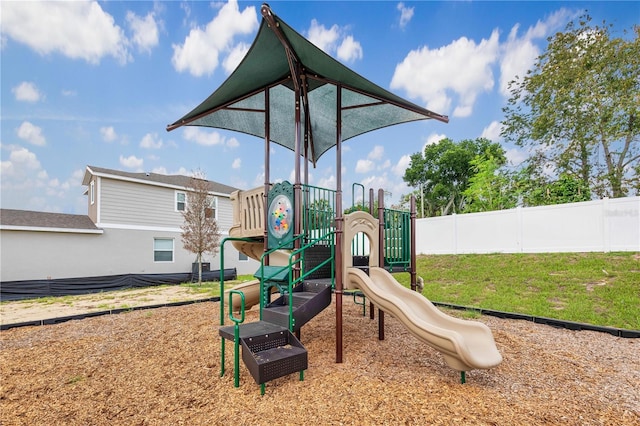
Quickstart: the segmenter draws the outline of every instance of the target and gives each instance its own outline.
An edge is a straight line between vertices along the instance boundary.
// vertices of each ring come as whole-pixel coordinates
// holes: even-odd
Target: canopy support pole
[[[269,106],[270,100],[270,89],[265,87],[265,124],[264,163],[265,167],[264,174],[264,190],[263,199],[264,197],[263,205],[265,206],[263,214],[264,214],[263,221],[264,225],[263,250],[266,254],[268,250],[268,228],[267,224],[269,219],[268,214],[268,193],[270,189],[270,110]],[[265,265],[269,265],[269,256],[267,256],[265,260]]]
[[[336,218],[335,252],[335,286],[336,308],[336,363],[343,363],[343,314],[342,310],[343,280],[344,275],[342,254],[343,224],[342,191],[341,139],[342,117],[341,111],[342,85],[336,85],[337,94],[336,99],[336,109],[337,113],[336,120]]]

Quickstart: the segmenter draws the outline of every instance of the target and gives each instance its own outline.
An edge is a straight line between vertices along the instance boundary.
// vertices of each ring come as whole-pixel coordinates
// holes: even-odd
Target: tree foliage
[[[634,26],[630,39],[611,36],[611,25],[593,26],[590,16],[586,15],[567,25],[566,30],[550,37],[547,49],[538,59],[528,74],[510,85],[511,96],[506,107],[502,135],[506,140],[531,149],[533,154],[528,164],[541,170],[551,168],[555,175],[582,182],[582,186],[599,196],[622,197],[637,188],[639,176],[637,172],[640,158],[640,26]]]
[[[425,147],[424,152],[411,155],[411,160],[403,178],[408,185],[421,189],[416,196],[421,212],[424,208],[424,216],[439,216],[463,211],[465,203],[464,191],[469,187],[470,178],[475,174],[473,162],[479,158],[481,162],[484,159],[493,158],[498,167],[506,163],[505,153],[501,146],[484,138],[462,140],[457,143],[448,138]]]
[[[182,240],[184,248],[197,255],[198,271],[198,282],[202,283],[202,255],[208,253],[215,256],[218,250],[219,246],[220,233],[213,209],[213,198],[210,194],[210,182],[205,179],[205,174],[201,171],[195,171],[190,182],[190,187],[186,188],[187,192],[187,204],[185,210],[181,213],[184,219],[184,223],[181,227],[182,233]]]
[[[499,171],[500,166],[497,160],[491,155],[486,157],[478,156],[471,161],[474,173],[469,180],[469,185],[463,192],[465,200],[464,212],[478,212],[500,210],[517,207],[517,193],[513,190],[510,176],[505,172]]]
[[[567,173],[562,173],[556,178],[552,178],[530,165],[511,175],[511,187],[520,204],[525,207],[560,204],[587,201],[592,199],[589,187],[585,182],[574,175]]]

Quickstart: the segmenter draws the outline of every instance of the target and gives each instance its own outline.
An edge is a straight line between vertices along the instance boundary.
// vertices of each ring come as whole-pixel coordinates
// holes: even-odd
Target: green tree
[[[457,143],[447,138],[435,144],[427,145],[422,153],[416,153],[411,156],[410,164],[405,173],[403,179],[411,186],[420,188],[416,198],[420,206],[419,210],[424,209],[424,216],[432,216],[445,215],[463,211],[465,199],[463,194],[469,185],[469,180],[475,173],[472,163],[478,156],[484,158],[493,157],[499,166],[505,164],[506,160],[504,151],[500,145],[483,138],[463,140]]]
[[[464,212],[479,212],[499,210],[514,208],[517,203],[517,194],[511,189],[511,179],[507,173],[499,171],[500,165],[492,155],[485,156],[478,156],[470,162],[474,170],[474,174],[469,178],[469,185],[463,193],[465,200]]]
[[[630,39],[611,36],[611,25],[592,26],[590,16],[584,15],[576,22],[570,22],[564,31],[550,37],[547,49],[538,59],[526,76],[510,83],[511,97],[503,110],[505,114],[502,135],[506,140],[532,149],[535,161],[530,164],[541,169],[551,167],[558,176],[564,173],[568,177],[580,180],[598,196],[623,197],[638,183],[637,165],[640,160],[640,118],[640,26],[634,26]]]
[[[195,171],[190,181],[190,187],[186,188],[187,192],[187,204],[185,210],[181,212],[184,219],[184,223],[181,227],[182,233],[182,240],[184,248],[197,255],[198,271],[198,283],[202,284],[202,254],[209,253],[215,256],[219,247],[220,234],[215,216],[215,199],[210,194],[210,182],[206,180],[203,171]]]
[[[559,204],[592,200],[591,193],[589,188],[582,179],[565,172],[561,173],[559,177],[552,179],[540,172],[534,167],[527,167],[515,173],[511,177],[513,192],[521,204],[526,207]]]

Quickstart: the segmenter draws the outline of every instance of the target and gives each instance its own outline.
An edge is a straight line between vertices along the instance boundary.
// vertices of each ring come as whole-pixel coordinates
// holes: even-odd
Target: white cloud
[[[1,162],[0,169],[3,177],[2,184],[4,186],[6,182],[7,178],[23,179],[34,175],[41,169],[41,165],[35,154],[26,148],[18,146],[9,146],[8,148],[10,152],[8,160]]]
[[[36,86],[33,82],[22,82],[17,86],[12,89],[16,100],[20,101],[29,102],[37,102],[42,99],[42,95]]]
[[[409,168],[411,161],[410,155],[403,155],[398,162],[392,169],[393,173],[397,176],[402,177],[404,176],[406,170]]]
[[[149,12],[145,17],[140,17],[131,11],[128,11],[126,17],[130,29],[133,34],[131,40],[138,48],[138,50],[149,53],[153,47],[157,46],[159,42],[159,29],[158,22],[156,22],[155,15],[153,12]]]
[[[180,72],[187,71],[195,76],[210,75],[218,67],[220,54],[233,50],[232,44],[234,39],[237,35],[249,34],[257,28],[258,22],[255,7],[247,7],[240,13],[237,0],[231,0],[220,9],[217,16],[203,28],[197,27],[192,29],[183,44],[173,44],[173,52],[172,63],[175,69]]]
[[[71,206],[76,211],[86,214],[86,197],[82,196],[82,188],[81,183],[85,169],[77,169],[67,178],[51,177],[43,168],[35,153],[21,146],[15,145],[2,145],[3,154],[2,158],[7,160],[1,162],[0,171],[3,179],[0,179],[2,206],[6,208],[13,208],[40,211],[61,212],[61,206]],[[5,151],[9,154],[4,155]]]
[[[361,44],[354,39],[350,34],[349,36],[345,37],[337,49],[337,57],[342,61],[351,63],[363,57],[363,50]]]
[[[141,171],[143,164],[143,159],[139,158],[135,157],[137,156],[132,155],[128,157],[124,157],[123,155],[120,155],[119,159],[119,163],[120,165],[129,169],[139,170]]]
[[[536,40],[543,40],[554,32],[562,27],[570,20],[576,17],[576,13],[570,11],[566,9],[562,8],[548,17],[543,21],[538,21],[535,26],[529,28],[524,35],[518,37],[519,24],[514,25],[511,30],[506,41],[502,46],[502,55],[500,63],[500,93],[507,98],[510,95],[508,87],[509,83],[517,78],[521,78],[525,76],[528,70],[532,68],[536,59],[540,54],[540,49],[535,43]]]
[[[361,44],[354,39],[352,35],[346,34],[346,29],[342,28],[335,24],[330,29],[320,24],[314,18],[307,33],[307,38],[315,45],[322,50],[331,55],[335,54],[340,60],[347,62],[353,62],[363,57],[363,50]]]
[[[471,114],[477,97],[480,93],[490,91],[494,85],[494,79],[491,66],[497,61],[499,50],[499,30],[494,30],[488,39],[483,39],[478,43],[465,37],[461,37],[448,45],[435,49],[430,49],[426,46],[410,52],[401,63],[397,65],[391,82],[391,89],[402,89],[406,91],[409,97],[419,99],[426,104],[429,109],[439,113],[448,113],[455,98],[454,116],[463,117]]]
[[[116,140],[117,140],[118,136],[113,126],[109,126],[105,127],[101,127],[99,130],[103,140],[106,142],[112,142]]]
[[[226,145],[230,148],[237,148],[240,144],[238,140],[234,137],[232,137],[227,140]]]
[[[387,177],[386,173],[385,173],[381,175],[373,175],[366,178],[362,180],[362,184],[366,188],[373,188],[377,198],[377,189],[384,188],[389,188],[389,180]]]
[[[224,59],[222,64],[226,74],[228,75],[232,73],[237,67],[244,58],[250,47],[250,45],[246,43],[239,43],[231,49],[229,53],[225,59]]]
[[[494,142],[497,142],[501,140],[500,134],[502,130],[502,124],[497,121],[492,121],[487,127],[483,129],[481,137],[488,139]]]
[[[506,150],[505,155],[509,164],[513,166],[519,166],[523,162],[529,158],[529,154],[525,150],[516,148],[511,148]]]
[[[232,163],[232,168],[235,169],[240,169],[242,163],[241,158],[236,158]]]
[[[360,159],[362,160],[358,160],[356,165],[355,172],[358,173],[367,173],[372,170],[373,170],[374,166],[374,162],[370,160],[366,159]]]
[[[368,155],[368,159],[373,160],[378,160],[383,158],[384,152],[384,147],[380,145],[376,145],[373,149]]]
[[[17,136],[21,139],[26,141],[34,145],[40,146],[44,146],[46,144],[46,140],[44,136],[40,127],[34,125],[28,121],[24,121],[17,130]]]
[[[335,51],[338,39],[339,39],[340,31],[338,26],[334,24],[331,28],[328,29],[322,25],[320,25],[316,19],[312,19],[310,27],[308,31],[308,36],[309,41],[325,52],[330,53]]]
[[[397,6],[397,10],[400,11],[399,24],[400,28],[404,29],[412,19],[414,12],[414,7],[406,7],[404,3],[400,2]]]
[[[200,128],[196,127],[185,127],[184,129],[183,136],[185,140],[195,142],[200,145],[207,146],[211,146],[220,145],[225,143],[225,139],[219,132],[215,131],[205,131]]]
[[[114,18],[103,10],[98,2],[63,1],[16,2],[3,2],[0,17],[3,34],[17,42],[25,44],[42,55],[58,53],[73,59],[81,59],[96,65],[104,56],[112,56],[123,64],[130,60],[127,40],[122,29],[114,23]]]
[[[336,180],[335,175],[329,175],[331,176],[327,176],[320,179],[317,186],[321,188],[334,189],[336,189]]]
[[[426,139],[426,141],[422,148],[421,154],[423,154],[425,149],[427,146],[435,144],[446,138],[446,135],[442,134],[432,133]]]
[[[160,149],[163,145],[162,139],[158,138],[158,133],[146,133],[143,137],[140,143],[140,147],[147,149]]]

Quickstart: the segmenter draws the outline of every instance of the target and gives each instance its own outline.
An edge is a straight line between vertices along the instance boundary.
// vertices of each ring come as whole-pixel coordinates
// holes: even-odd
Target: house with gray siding
[[[1,281],[48,280],[133,274],[169,274],[190,273],[197,256],[183,249],[180,226],[184,223],[182,212],[186,208],[187,194],[192,177],[149,173],[132,173],[92,166],[87,166],[82,184],[86,186],[88,215],[75,215],[2,209],[0,213],[1,269]],[[233,223],[233,210],[229,196],[236,188],[215,182],[209,181],[212,212],[218,223],[222,241]],[[238,274],[253,274],[257,268],[257,262],[241,254],[230,244],[225,244],[225,269],[235,268]],[[204,255],[203,262],[209,263],[212,270],[220,269],[220,253],[215,256]]]

